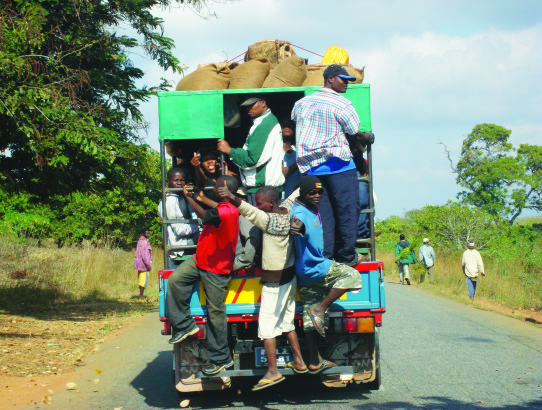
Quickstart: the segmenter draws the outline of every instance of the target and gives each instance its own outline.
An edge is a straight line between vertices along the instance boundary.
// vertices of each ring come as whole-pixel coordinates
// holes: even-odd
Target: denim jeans
[[[168,280],[167,299],[170,323],[176,332],[184,332],[194,328],[196,324],[190,313],[190,302],[193,291],[193,285],[202,280],[206,301],[208,325],[207,340],[207,349],[210,362],[220,364],[231,361],[231,357],[228,344],[226,308],[224,300],[231,277],[230,275],[219,275],[199,268],[196,264],[193,255],[182,263],[171,275]]]
[[[324,193],[318,209],[321,217],[324,234],[324,257],[331,259],[334,258],[337,262],[344,263],[352,262],[357,255],[355,250],[355,246],[357,238],[357,223],[360,211],[358,182],[357,177],[357,171],[353,169],[341,173],[325,175],[317,175],[321,182],[324,188]]]
[[[370,221],[369,214],[365,213],[360,213],[358,219],[358,232],[357,234],[359,238],[370,238]],[[359,181],[358,187],[359,191],[359,196],[360,212],[365,209],[369,209],[369,186],[368,182],[364,181]],[[357,176],[362,176],[358,171]]]
[[[477,286],[477,278],[471,278],[467,276],[466,277],[466,282],[468,290],[469,298],[472,299],[474,298]]]

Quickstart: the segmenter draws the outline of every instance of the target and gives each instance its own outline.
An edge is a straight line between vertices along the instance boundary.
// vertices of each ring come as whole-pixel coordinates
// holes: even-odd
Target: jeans
[[[408,279],[409,281],[409,266],[408,264],[404,264],[398,263],[399,272],[399,276],[401,284],[404,282],[404,279]],[[403,276],[404,273],[404,278]]]
[[[182,263],[171,275],[168,280],[167,299],[170,323],[176,332],[184,332],[194,328],[196,324],[190,313],[190,302],[193,291],[193,285],[202,280],[206,301],[208,325],[207,342],[207,349],[210,362],[220,364],[232,361],[228,344],[226,308],[224,300],[231,277],[230,275],[219,275],[199,268],[196,264],[193,255]]]
[[[324,188],[322,199],[318,208],[322,222],[324,234],[324,257],[329,259],[334,258],[337,262],[344,263],[351,263],[357,255],[355,249],[357,237],[357,223],[360,211],[358,183],[356,170],[352,169],[341,173],[325,175],[317,175],[321,182]]]
[[[470,300],[474,298],[477,286],[477,278],[471,278],[467,276],[466,277],[466,282],[469,296]]]
[[[370,238],[370,219],[368,213],[360,213],[358,219],[358,230],[357,234],[359,238]],[[369,186],[368,182],[364,181],[359,181],[358,187],[359,191],[359,196],[360,212],[365,209],[369,209]],[[357,176],[362,176],[358,171]]]

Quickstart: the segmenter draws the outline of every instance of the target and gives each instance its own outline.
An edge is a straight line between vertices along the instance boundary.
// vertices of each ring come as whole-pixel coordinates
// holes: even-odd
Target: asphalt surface
[[[250,387],[258,380],[250,379],[242,383],[235,383],[228,391],[214,391],[179,397],[172,383],[172,352],[167,342],[168,337],[160,335],[161,325],[156,311],[147,315],[131,328],[102,345],[100,351],[87,359],[81,375],[72,381],[78,385],[72,390],[57,391],[50,404],[41,403],[27,408],[68,409],[178,409],[181,400],[189,399],[191,408],[209,409],[234,407],[238,409],[505,409],[542,409],[542,330],[533,325],[433,295],[415,286],[404,286],[388,282],[386,286],[387,309],[381,330],[382,388],[377,391],[369,391],[363,387],[325,388],[316,376],[304,375],[289,377],[279,385],[257,392],[251,392]]]

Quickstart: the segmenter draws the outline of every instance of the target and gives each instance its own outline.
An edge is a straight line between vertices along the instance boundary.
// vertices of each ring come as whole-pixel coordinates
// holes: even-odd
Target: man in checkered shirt
[[[324,72],[324,87],[315,93],[296,102],[291,117],[296,123],[297,161],[300,172],[317,176],[325,189],[319,208],[324,232],[324,256],[350,266],[356,266],[359,262],[355,247],[357,236],[357,222],[360,211],[357,174],[349,144],[349,138],[353,143],[365,145],[374,143],[374,134],[359,131],[360,120],[351,102],[340,94],[346,92],[348,81],[355,81],[355,77],[349,75],[344,67],[337,65],[330,65]]]

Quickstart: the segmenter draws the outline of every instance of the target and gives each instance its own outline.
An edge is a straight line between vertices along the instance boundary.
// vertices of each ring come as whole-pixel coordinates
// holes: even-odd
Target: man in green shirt
[[[258,189],[264,186],[273,186],[281,192],[285,180],[282,171],[282,161],[284,155],[281,128],[277,118],[273,115],[262,97],[252,97],[242,103],[241,107],[247,109],[248,115],[254,121],[243,148],[232,148],[225,140],[219,139],[217,145],[217,150],[229,156],[231,161],[239,167],[242,184],[247,187],[248,195],[247,200],[251,205],[255,205],[255,194]]]

